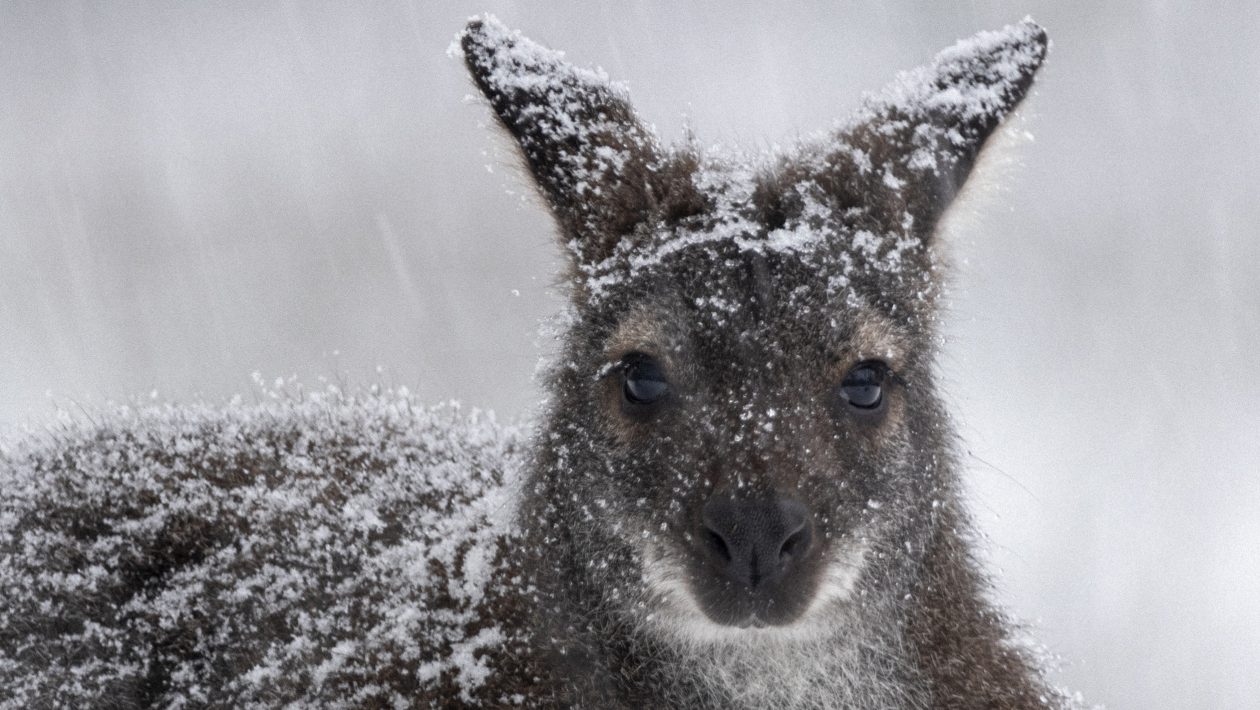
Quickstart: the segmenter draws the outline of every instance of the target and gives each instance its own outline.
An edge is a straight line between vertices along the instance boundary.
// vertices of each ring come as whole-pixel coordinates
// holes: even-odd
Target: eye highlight
[[[885,363],[877,361],[866,361],[856,365],[846,374],[841,384],[837,389],[837,398],[849,409],[868,414],[881,411],[885,400],[885,382],[889,376],[889,368]]]

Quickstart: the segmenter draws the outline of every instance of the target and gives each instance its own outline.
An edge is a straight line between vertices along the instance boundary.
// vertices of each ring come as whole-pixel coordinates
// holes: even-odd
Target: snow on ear
[[[622,85],[611,82],[603,71],[577,67],[563,61],[563,53],[550,50],[510,30],[492,16],[472,19],[458,38],[469,72],[502,124],[518,144],[529,169],[556,217],[578,267],[594,265],[612,254],[620,241],[648,217],[653,201],[649,185],[659,152],[654,135],[638,121]]]
[[[839,150],[831,157],[857,167],[853,172],[864,174],[863,182],[887,197],[886,207],[912,218],[914,231],[927,238],[966,181],[988,139],[1026,95],[1045,56],[1048,44],[1045,31],[1030,19],[1000,30],[980,33],[940,52],[929,65],[899,75],[895,81],[869,100],[837,138]]]

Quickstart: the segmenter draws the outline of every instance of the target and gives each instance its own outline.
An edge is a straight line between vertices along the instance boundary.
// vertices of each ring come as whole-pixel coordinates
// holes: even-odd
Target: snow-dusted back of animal
[[[405,392],[323,393],[230,408],[174,407],[123,412],[0,447],[0,707],[357,707],[1020,708],[1065,706],[1003,614],[988,603],[960,496],[948,409],[932,382],[940,283],[939,224],[990,137],[1027,93],[1047,48],[1044,32],[1030,20],[961,42],[869,98],[849,120],[780,154],[757,156],[664,145],[636,116],[625,89],[598,70],[580,68],[488,17],[473,19],[452,45],[520,154],[555,219],[569,261],[571,311],[546,383],[549,405],[530,440],[482,415],[419,407]]]
[[[513,510],[509,490],[521,471],[523,441],[516,429],[451,407],[422,408],[404,391],[349,396],[334,391],[221,411],[195,405],[111,412],[92,425],[74,425],[12,445],[0,457],[3,485],[0,531],[0,707],[267,707],[296,702],[307,707],[407,706],[441,688],[457,694],[480,686],[489,672],[475,652],[509,642],[511,632],[480,612],[495,591],[498,544]]]

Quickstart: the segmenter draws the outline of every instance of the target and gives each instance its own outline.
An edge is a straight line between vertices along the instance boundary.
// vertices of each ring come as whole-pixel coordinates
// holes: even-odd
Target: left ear
[[[831,166],[847,164],[851,169],[840,171],[855,179],[860,174],[866,191],[887,195],[890,206],[913,218],[912,232],[929,237],[940,218],[962,188],[988,139],[1025,97],[1046,54],[1048,44],[1045,30],[1028,18],[1021,23],[996,31],[980,33],[939,53],[929,65],[902,74],[880,94],[872,98],[838,137],[839,151],[832,155]]]
[[[656,137],[636,116],[623,87],[610,81],[603,72],[574,66],[563,60],[563,54],[544,48],[488,17],[472,19],[458,38],[471,76],[490,104],[500,122],[517,143],[526,164],[556,218],[576,267],[590,267],[611,256],[640,223],[645,222],[657,201],[651,187],[661,163]]]

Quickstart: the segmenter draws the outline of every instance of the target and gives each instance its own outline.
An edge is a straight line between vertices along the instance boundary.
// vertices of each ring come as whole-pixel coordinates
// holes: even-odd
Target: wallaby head
[[[568,622],[619,642],[595,639],[592,653],[609,657],[651,648],[615,673],[628,677],[651,663],[641,658],[680,658],[742,653],[744,659],[860,637],[871,654],[907,643],[905,611],[922,587],[943,529],[960,526],[946,407],[932,381],[941,270],[935,240],[941,218],[967,179],[989,137],[1026,94],[1047,47],[1044,31],[1029,21],[959,43],[925,67],[902,75],[839,129],[781,154],[759,157],[707,155],[692,145],[664,146],[634,112],[622,87],[486,19],[471,21],[460,42],[476,85],[519,148],[569,252],[572,317],[552,379],[548,418],[522,518],[533,551],[564,582]],[[913,674],[885,661],[881,674]],[[731,657],[719,674],[743,673]],[[856,660],[825,672],[851,673]]]

